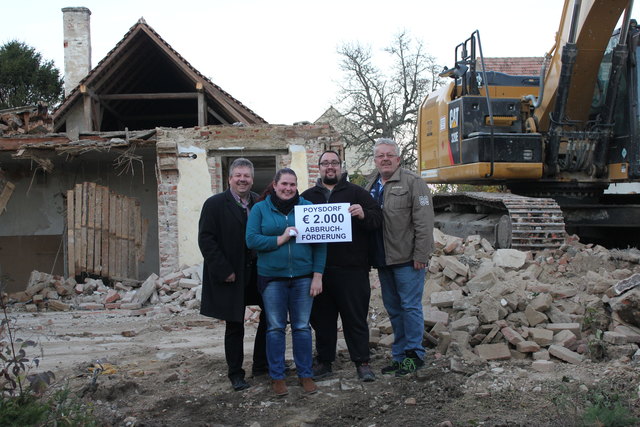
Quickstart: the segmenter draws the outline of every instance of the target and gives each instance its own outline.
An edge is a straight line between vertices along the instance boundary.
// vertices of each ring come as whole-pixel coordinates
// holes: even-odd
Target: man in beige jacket
[[[383,210],[384,225],[375,235],[374,251],[371,255],[372,264],[378,271],[381,287],[383,302],[389,315],[394,335],[391,364],[381,370],[383,374],[407,375],[424,366],[424,349],[422,342],[424,327],[422,304],[426,265],[433,248],[433,232],[434,216],[429,188],[419,176],[408,170],[400,167],[400,159],[397,144],[392,139],[378,138],[374,146],[374,161],[379,174],[367,185],[367,189]]]

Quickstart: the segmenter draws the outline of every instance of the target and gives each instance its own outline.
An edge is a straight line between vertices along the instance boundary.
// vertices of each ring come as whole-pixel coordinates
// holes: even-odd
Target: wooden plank
[[[87,228],[88,208],[87,210],[88,202],[88,183],[84,182],[82,185],[81,204],[82,204],[81,211],[81,247],[80,262],[79,273],[87,273]]]
[[[123,278],[128,278],[128,243],[129,225],[128,227],[129,219],[129,198],[124,196],[122,198],[122,209],[123,215],[121,219],[121,273]]]
[[[83,94],[83,113],[85,129],[87,131],[94,131],[92,118],[93,116],[93,103],[91,97],[87,94]]]
[[[67,265],[68,277],[72,278],[75,277],[75,245],[74,232],[75,220],[74,189],[67,190],[67,208],[66,212],[67,216]]]
[[[198,97],[197,101],[198,105],[198,126],[201,127],[206,126],[206,103],[205,96],[203,92],[198,92]]]
[[[7,181],[0,195],[0,215],[3,213],[10,198],[16,186],[12,183]]]
[[[94,270],[97,275],[102,275],[101,245],[102,233],[102,202],[103,186],[96,186],[95,195],[95,204],[94,241]]]
[[[199,96],[197,92],[187,92],[185,93],[145,93],[123,94],[109,94],[99,95],[100,100],[146,100],[169,99],[195,99]]]
[[[82,208],[82,184],[76,184],[74,191],[74,202],[75,206],[74,223],[75,251],[74,249],[74,270],[76,273],[76,275],[80,274],[80,269],[81,249],[82,245],[81,238],[81,232],[82,224],[81,226]]]
[[[95,275],[95,262],[94,258],[95,240],[95,214],[96,202],[95,198],[96,188],[96,184],[92,182],[88,183],[87,206],[87,240],[86,244],[87,248],[87,272]]]
[[[114,276],[117,274],[116,267],[116,255],[117,251],[116,244],[116,234],[117,212],[117,197],[115,193],[111,192],[110,195],[110,202],[109,210],[110,214],[109,221],[109,271],[110,276]]]
[[[116,253],[115,272],[116,276],[122,278],[122,244],[121,246],[122,238],[122,215],[123,211],[122,196],[116,193],[116,224],[115,228],[116,238]]]
[[[135,236],[135,230],[136,203],[136,199],[130,197],[129,208],[129,229],[128,244],[129,248],[128,252],[129,278],[137,279],[136,265],[137,265],[136,247]]]
[[[101,255],[102,275],[105,277],[109,277],[109,232],[109,216],[110,208],[109,203],[110,199],[109,192],[109,188],[105,186],[106,187],[102,187],[102,219],[101,223],[102,230]]]

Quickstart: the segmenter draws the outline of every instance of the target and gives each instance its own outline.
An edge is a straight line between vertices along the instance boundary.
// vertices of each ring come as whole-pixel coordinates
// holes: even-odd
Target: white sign
[[[295,226],[298,230],[298,234],[296,238],[296,243],[315,243],[338,242],[348,242],[352,241],[351,215],[348,211],[349,203],[331,203],[329,204],[303,205],[295,205]]]

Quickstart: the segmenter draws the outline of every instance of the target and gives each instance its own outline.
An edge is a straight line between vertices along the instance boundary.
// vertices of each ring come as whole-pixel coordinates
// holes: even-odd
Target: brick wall
[[[177,187],[178,179],[178,170],[164,170],[159,173],[160,182],[158,184],[158,219],[160,274],[161,276],[176,270],[179,266],[177,265],[178,235],[177,203],[178,199]]]

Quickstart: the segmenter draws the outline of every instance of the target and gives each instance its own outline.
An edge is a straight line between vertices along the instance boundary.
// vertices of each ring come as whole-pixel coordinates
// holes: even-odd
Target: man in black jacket
[[[255,254],[246,247],[245,232],[248,214],[258,195],[250,191],[253,184],[254,166],[248,159],[238,158],[231,164],[229,174],[229,189],[207,199],[204,204],[200,215],[198,241],[204,260],[203,282],[201,314],[226,321],[225,336],[225,354],[228,367],[228,376],[235,391],[239,391],[250,387],[245,378],[245,372],[242,367],[244,356],[243,346],[245,305],[262,305],[262,301],[257,290]],[[263,310],[260,317],[254,345],[252,376],[266,374],[268,370],[266,354],[266,322]]]
[[[323,203],[350,203],[349,211],[352,219],[352,242],[330,242],[327,247],[327,259],[323,279],[323,292],[314,298],[311,321],[316,337],[317,362],[314,367],[314,378],[319,379],[332,374],[332,365],[336,356],[337,332],[337,317],[341,317],[345,339],[351,359],[355,364],[358,377],[364,381],[375,381],[375,376],[369,365],[369,331],[367,321],[370,293],[368,249],[369,233],[382,225],[382,210],[366,190],[347,181],[347,174],[342,173],[340,157],[335,151],[326,151],[319,158],[320,177],[316,185],[302,193],[302,197],[316,204]]]

